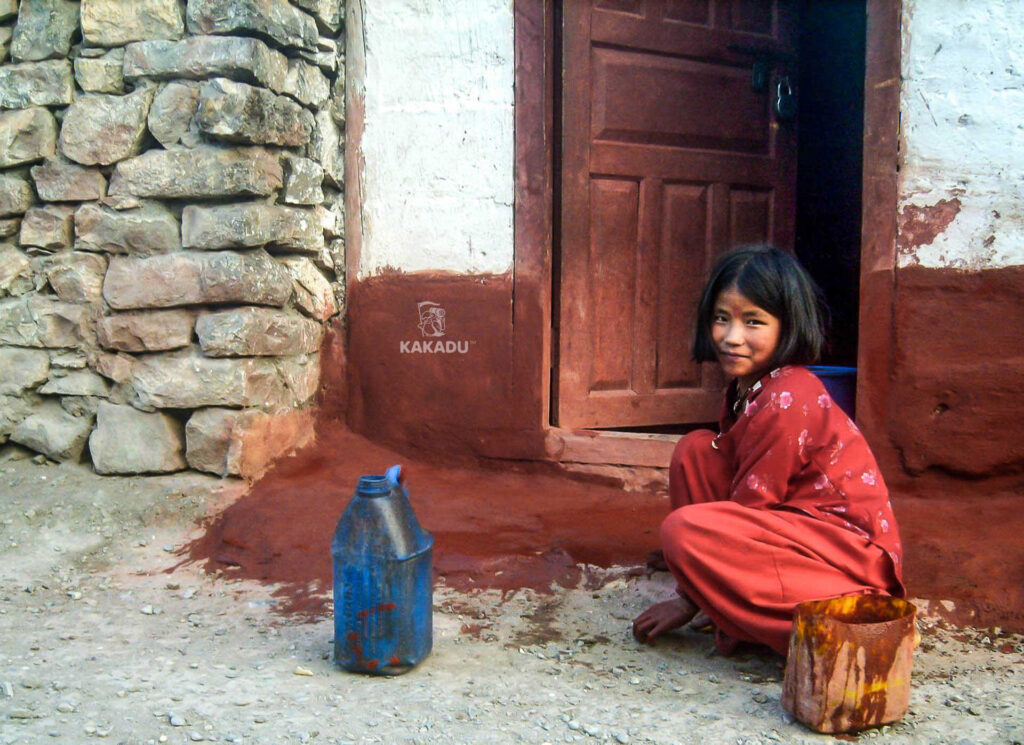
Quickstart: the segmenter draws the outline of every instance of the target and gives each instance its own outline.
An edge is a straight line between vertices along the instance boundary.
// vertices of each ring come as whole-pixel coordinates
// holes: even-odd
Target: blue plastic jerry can
[[[345,670],[366,674],[397,675],[409,671],[428,655],[432,647],[432,535],[420,527],[410,504],[407,491],[399,481],[401,466],[393,466],[383,475],[365,475],[359,479],[354,496],[339,521],[331,545],[334,575],[334,660]]]

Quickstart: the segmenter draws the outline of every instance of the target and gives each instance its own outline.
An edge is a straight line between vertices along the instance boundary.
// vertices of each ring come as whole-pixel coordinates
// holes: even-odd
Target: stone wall
[[[312,437],[312,402],[319,384],[319,349],[325,326],[343,303],[344,239],[343,205],[344,47],[342,0],[0,0],[0,444],[8,439],[58,461],[89,458],[100,473],[151,473],[190,469],[251,477],[275,457]]]

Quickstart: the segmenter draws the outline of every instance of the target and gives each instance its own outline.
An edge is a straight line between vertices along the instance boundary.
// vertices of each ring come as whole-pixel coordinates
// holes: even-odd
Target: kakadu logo
[[[469,353],[470,341],[444,339],[447,332],[446,311],[440,304],[430,301],[417,302],[418,318],[417,327],[422,335],[423,340],[406,340],[400,341],[400,353],[463,354]]]

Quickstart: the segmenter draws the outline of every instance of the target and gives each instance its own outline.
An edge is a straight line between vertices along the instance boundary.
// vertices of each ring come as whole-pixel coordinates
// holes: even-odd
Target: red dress
[[[851,419],[832,400],[817,377],[804,367],[788,366],[774,371],[755,384],[734,415],[728,395],[720,423],[721,434],[699,429],[680,439],[670,463],[670,497],[673,509],[660,528],[664,556],[681,590],[710,616],[719,631],[719,648],[727,649],[730,638],[764,644],[786,654],[795,606],[802,601],[854,594],[879,593],[903,596],[900,540],[887,489],[867,442]]]

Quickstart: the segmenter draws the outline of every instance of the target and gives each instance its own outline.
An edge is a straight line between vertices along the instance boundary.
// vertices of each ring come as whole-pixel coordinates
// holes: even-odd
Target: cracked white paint
[[[900,205],[932,206],[944,199],[959,198],[962,209],[949,226],[929,244],[916,247],[900,256],[900,265],[984,269],[1024,264],[1024,2],[1015,0],[903,0],[901,120],[902,135]]]
[[[362,242],[359,273],[362,278],[392,268],[406,272],[440,270],[464,273],[502,273],[511,270],[513,258],[513,109],[514,51],[512,0],[362,0],[365,73],[363,84],[365,111],[360,156],[362,162],[361,197]]]

